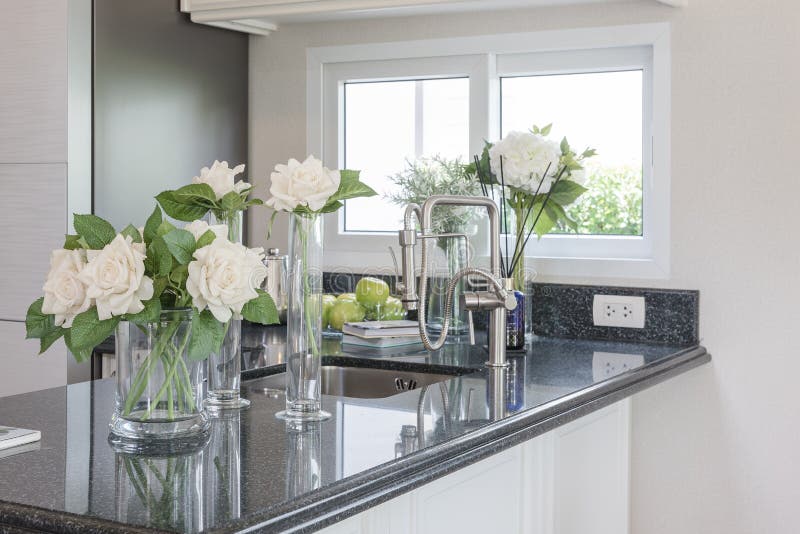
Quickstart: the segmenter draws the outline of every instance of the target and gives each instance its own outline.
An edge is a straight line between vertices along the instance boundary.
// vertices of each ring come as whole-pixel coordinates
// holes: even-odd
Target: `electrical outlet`
[[[639,354],[628,354],[601,352],[597,351],[593,353],[592,367],[593,373],[593,380],[598,381],[606,379],[628,371],[644,365],[644,356]]]
[[[628,328],[644,328],[645,320],[645,297],[613,295],[605,295],[595,294],[593,301],[593,321],[595,326],[621,327]]]

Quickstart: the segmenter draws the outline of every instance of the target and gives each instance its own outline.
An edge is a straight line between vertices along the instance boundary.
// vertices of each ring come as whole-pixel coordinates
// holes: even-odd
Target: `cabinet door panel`
[[[51,250],[62,246],[66,227],[66,164],[40,165],[36,164],[22,165],[0,165],[0,228],[4,229],[0,234],[0,249],[3,253],[0,281],[0,320],[24,320],[28,305],[42,294],[42,289],[48,269]]]
[[[629,437],[629,401],[625,400],[579,419],[552,432],[553,446],[553,502],[552,506],[554,534],[579,534],[590,532],[597,534],[623,534],[628,531]]]
[[[43,355],[38,356],[39,346],[38,340],[25,340],[25,323],[17,322],[0,321],[0,339],[3,343],[3,371],[0,375],[0,397],[66,385],[66,359],[68,354],[62,340],[57,342]]]
[[[66,162],[67,144],[67,0],[0,0],[0,103],[0,163],[47,163]]]
[[[416,534],[439,534],[443,532],[477,533],[482,532],[520,533],[521,507],[521,447],[515,447],[465,468],[420,488],[414,495]]]

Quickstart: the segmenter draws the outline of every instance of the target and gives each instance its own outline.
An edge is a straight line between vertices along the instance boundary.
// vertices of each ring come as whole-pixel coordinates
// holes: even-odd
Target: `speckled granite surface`
[[[417,452],[399,457],[396,447],[402,425],[418,425],[417,409],[422,389],[377,399],[324,396],[323,405],[334,415],[329,421],[292,428],[273,416],[285,404],[281,392],[272,387],[284,357],[282,328],[247,328],[242,339],[247,368],[243,391],[253,406],[238,415],[214,420],[208,444],[193,453],[163,457],[147,457],[115,453],[107,443],[108,423],[113,408],[114,383],[100,381],[0,399],[0,420],[5,424],[43,430],[41,449],[0,459],[0,531],[18,528],[45,529],[54,532],[138,532],[145,527],[173,531],[235,532],[252,528],[263,532],[312,531],[388,499],[710,360],[704,348],[693,345],[665,345],[535,338],[524,356],[514,358],[498,392],[489,388],[490,372],[481,367],[487,356],[484,346],[449,345],[435,354],[405,349],[376,354],[365,349],[343,350],[337,340],[325,341],[326,364],[367,366],[404,371],[445,372],[453,377],[426,390],[424,442]],[[499,398],[499,412],[488,408]],[[448,397],[449,410],[444,409],[442,393]]]
[[[584,339],[630,341],[671,344],[695,344],[699,342],[699,291],[681,290],[554,284],[533,284],[533,329],[537,335]],[[645,325],[643,329],[594,326],[592,312],[594,294],[633,296],[643,296],[646,302]]]

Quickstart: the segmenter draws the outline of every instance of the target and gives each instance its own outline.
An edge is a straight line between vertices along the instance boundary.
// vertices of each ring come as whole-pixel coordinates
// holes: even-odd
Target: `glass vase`
[[[207,221],[209,225],[226,225],[228,229],[227,236],[228,240],[235,243],[243,243],[243,211],[239,210],[235,211],[214,211],[212,210],[208,212]]]
[[[248,407],[250,402],[240,396],[241,354],[241,320],[231,319],[225,326],[225,334],[219,352],[212,352],[208,361],[208,390],[206,405],[212,414],[224,409],[235,409]],[[228,230],[227,237],[229,241],[242,244],[242,225],[243,211],[212,211],[208,212],[208,224],[213,225],[226,225]]]
[[[331,415],[321,409],[321,367],[323,274],[322,269],[323,235],[323,220],[321,214],[291,214],[289,233],[289,270],[287,320],[286,409],[277,415],[282,418],[297,420],[321,420]]]
[[[430,330],[436,332],[442,330],[447,302],[446,294],[448,284],[460,270],[466,267],[466,249],[464,239],[456,237],[447,237],[437,239],[437,251],[433,265],[433,276],[429,282],[429,298],[427,323]],[[449,336],[457,336],[468,332],[467,313],[459,307],[459,296],[463,290],[463,282],[459,282],[453,294],[452,313],[448,331]]]
[[[225,326],[226,332],[219,351],[210,353],[208,364],[208,392],[206,398],[206,406],[213,414],[220,410],[246,408],[251,403],[240,395],[241,371],[242,364],[241,349],[241,320],[230,319]]]
[[[192,309],[163,310],[159,321],[143,324],[121,322],[116,329],[117,383],[115,409],[110,425],[111,435],[109,439],[119,450],[140,451],[162,448],[175,451],[206,441],[209,422],[203,407],[206,361],[192,361],[188,355],[188,346],[192,331]]]

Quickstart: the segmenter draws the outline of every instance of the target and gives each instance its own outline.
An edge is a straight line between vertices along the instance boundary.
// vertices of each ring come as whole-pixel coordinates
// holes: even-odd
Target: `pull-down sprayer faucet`
[[[460,299],[461,306],[468,311],[491,310],[489,349],[489,360],[486,365],[492,367],[503,367],[507,365],[505,349],[506,311],[516,308],[516,300],[513,294],[507,291],[501,277],[500,258],[500,217],[497,205],[490,198],[480,196],[432,195],[421,206],[411,203],[405,208],[404,227],[399,233],[402,263],[402,281],[398,285],[405,310],[418,310],[419,331],[426,350],[437,350],[443,346],[446,339],[452,312],[454,290],[460,280],[468,276],[478,276],[488,281],[491,287],[490,291],[465,292]],[[427,249],[429,240],[442,236],[432,234],[432,214],[434,207],[443,205],[456,206],[485,207],[488,211],[490,223],[490,271],[470,266],[468,260],[467,267],[455,274],[448,284],[443,325],[439,338],[434,342],[429,338],[426,325],[427,287]],[[417,238],[421,239],[421,268],[418,294],[415,269],[414,250]],[[417,234],[414,223],[414,216],[420,221],[421,233]]]

